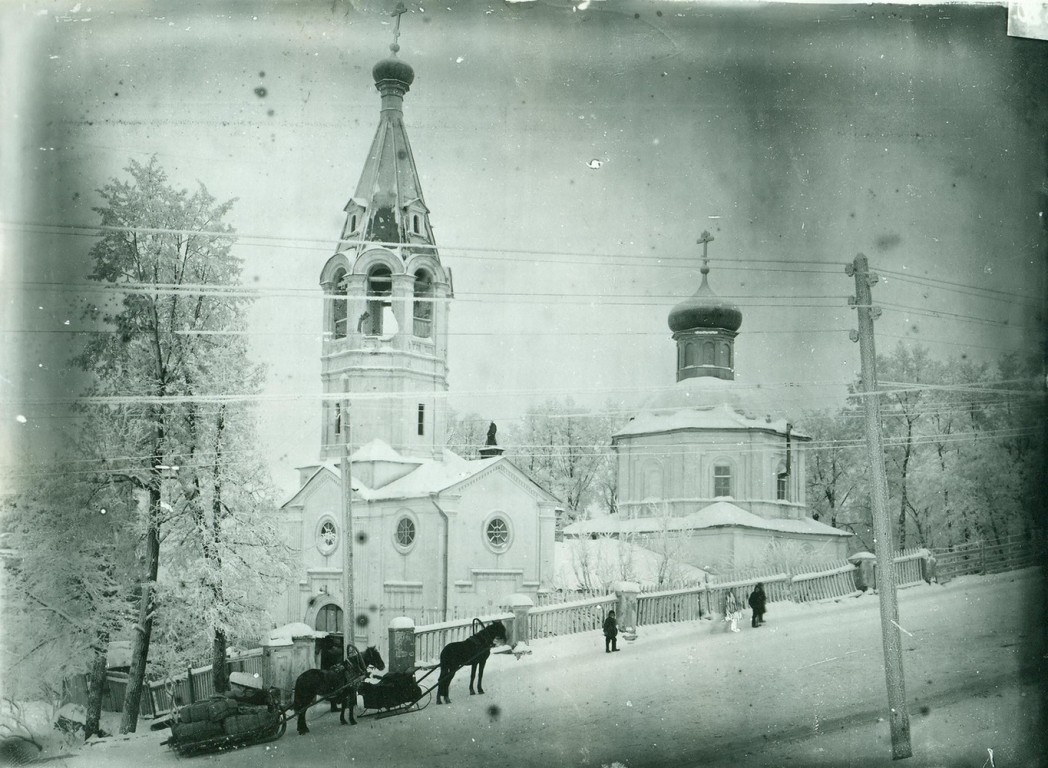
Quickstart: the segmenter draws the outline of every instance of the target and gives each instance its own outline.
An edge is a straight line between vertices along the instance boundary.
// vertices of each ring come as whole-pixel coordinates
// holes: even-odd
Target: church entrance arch
[[[342,660],[343,652],[343,630],[344,624],[342,607],[332,598],[328,597],[321,601],[319,600],[307,610],[306,623],[317,631],[329,633],[327,636],[316,641],[316,651],[319,669],[328,669]]]

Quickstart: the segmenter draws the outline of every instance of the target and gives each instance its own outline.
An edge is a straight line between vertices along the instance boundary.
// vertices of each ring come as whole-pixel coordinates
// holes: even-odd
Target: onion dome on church
[[[712,329],[722,329],[734,332],[738,330],[742,322],[742,314],[738,307],[732,303],[718,298],[708,284],[709,266],[705,265],[701,268],[702,278],[701,285],[694,295],[676,305],[671,311],[668,318],[668,326],[674,332],[705,328]]]
[[[714,239],[709,232],[703,232],[698,242],[704,247],[701,285],[694,295],[676,305],[669,314],[668,323],[678,348],[677,363],[677,382],[696,377],[710,377],[729,380],[734,379],[734,339],[742,322],[742,313],[733,303],[719,299],[708,285],[708,245]]]
[[[374,66],[372,74],[377,87],[381,88],[381,84],[385,81],[395,81],[401,83],[405,89],[413,83],[414,77],[414,71],[410,65],[394,56],[381,60]]]

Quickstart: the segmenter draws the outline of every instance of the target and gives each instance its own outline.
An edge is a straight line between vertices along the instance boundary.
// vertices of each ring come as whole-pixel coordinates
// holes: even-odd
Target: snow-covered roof
[[[382,440],[376,438],[362,446],[350,456],[350,462],[378,462],[411,463],[421,464],[425,460],[403,456]]]
[[[668,577],[675,581],[704,581],[707,575],[704,570],[672,558],[668,559],[658,553],[635,543],[622,540],[603,538],[595,539],[581,538],[555,542],[553,584],[557,589],[574,590],[586,587],[586,579],[590,588],[600,588],[626,577],[645,586],[658,585],[661,569],[664,580]]]
[[[302,622],[293,622],[271,630],[261,644],[265,646],[281,646],[293,644],[293,639],[301,637],[318,638],[326,637],[328,633],[323,631],[317,630]]]
[[[685,429],[724,430],[759,430],[786,434],[788,419],[770,392],[757,385],[745,385],[733,380],[725,380],[713,377],[697,377],[682,380],[673,387],[658,393],[648,400],[638,414],[612,436],[617,437]],[[810,439],[808,435],[792,430],[791,435],[800,440]]]
[[[700,510],[685,516],[665,518],[661,517],[643,517],[621,518],[614,516],[578,521],[566,527],[563,532],[567,536],[580,536],[595,533],[651,533],[667,530],[693,530],[720,527],[735,526],[787,533],[838,536],[852,536],[848,532],[826,525],[807,517],[797,519],[775,518],[764,518],[753,514],[730,502],[717,501]]]
[[[484,471],[501,463],[526,479],[531,480],[508,459],[502,456],[483,459],[467,460],[448,450],[444,449],[440,460],[405,457],[380,440],[375,440],[359,449],[350,458],[351,464],[369,461],[409,464],[417,465],[403,476],[375,489],[369,487],[356,475],[351,476],[355,499],[379,501],[383,500],[422,497],[441,492],[475,476]],[[302,487],[280,506],[285,507],[292,503],[317,476],[325,472],[331,473],[337,482],[341,477],[339,463],[329,462],[318,467]],[[535,488],[553,502],[558,501],[543,488],[531,481]]]

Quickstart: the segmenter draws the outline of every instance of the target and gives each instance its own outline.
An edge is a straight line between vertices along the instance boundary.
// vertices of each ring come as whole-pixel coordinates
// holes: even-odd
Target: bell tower
[[[448,313],[453,291],[451,273],[441,263],[403,119],[403,100],[415,78],[412,67],[397,57],[400,20],[405,8],[397,5],[391,55],[375,64],[372,75],[381,98],[378,127],[356,188],[344,209],[346,217],[335,254],[325,263],[319,280],[324,291],[321,460],[339,458],[346,424],[350,425],[351,450],[378,437],[404,456],[440,459],[445,444],[446,420]],[[350,403],[348,414],[342,412],[345,399]]]

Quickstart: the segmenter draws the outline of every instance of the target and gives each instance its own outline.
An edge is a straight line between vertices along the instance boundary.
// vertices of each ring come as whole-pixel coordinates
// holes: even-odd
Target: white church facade
[[[669,546],[680,560],[702,569],[727,570],[764,564],[777,548],[780,554],[822,560],[845,558],[850,534],[810,518],[805,504],[805,445],[811,438],[795,430],[761,388],[736,383],[734,344],[743,317],[736,305],[718,298],[708,284],[709,262],[704,259],[701,284],[696,294],[674,307],[667,320],[677,346],[677,381],[673,388],[655,396],[611,438],[617,464],[618,514],[576,522],[564,529],[565,537],[627,537],[639,542],[652,541],[662,552]],[[700,240],[705,249],[712,238],[706,232]]]
[[[403,120],[403,99],[414,79],[413,69],[397,57],[394,43],[393,55],[374,66],[373,75],[381,100],[378,128],[355,191],[345,207],[345,223],[335,252],[322,267],[320,281],[325,296],[321,358],[322,411],[319,462],[300,467],[300,487],[277,511],[285,542],[296,554],[296,580],[276,598],[271,612],[276,623],[302,622],[324,631],[343,633],[342,566],[346,547],[352,547],[355,644],[382,642],[389,618],[405,615],[420,624],[497,611],[500,599],[514,593],[536,593],[552,582],[556,499],[493,448],[484,459],[466,460],[445,449],[448,382],[448,312],[453,293],[451,272],[441,262]],[[350,532],[345,525],[341,464],[347,457],[352,479]]]

